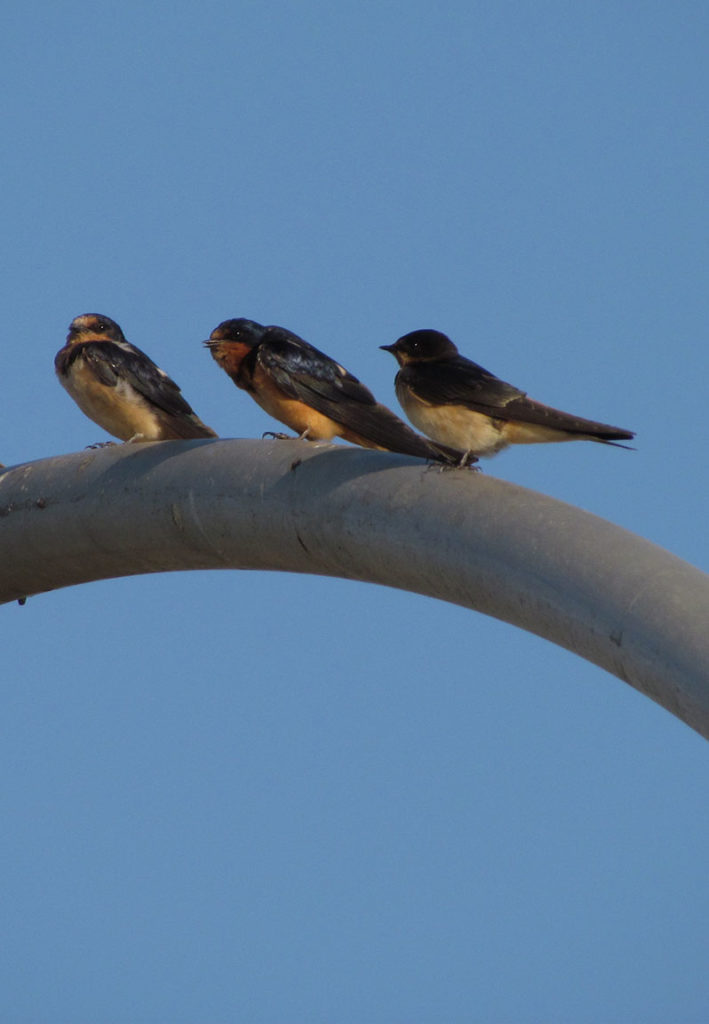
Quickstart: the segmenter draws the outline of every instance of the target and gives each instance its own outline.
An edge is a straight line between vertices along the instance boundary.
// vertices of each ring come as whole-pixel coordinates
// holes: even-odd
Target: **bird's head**
[[[266,330],[264,326],[245,318],[234,318],[222,322],[212,331],[208,340],[204,342],[205,346],[213,350],[224,344],[239,344],[251,348],[259,342]]]
[[[236,381],[243,360],[262,338],[266,330],[264,326],[245,318],[234,318],[222,322],[213,330],[208,340],[203,343],[208,348],[217,364]]]
[[[443,333],[432,329],[423,329],[411,332],[399,338],[394,344],[380,346],[383,350],[391,352],[402,367],[410,363],[419,363],[449,358],[458,354],[458,350],[454,343]]]
[[[75,344],[88,341],[102,341],[125,342],[125,338],[119,325],[109,317],[99,314],[83,314],[76,317],[70,324],[67,339],[67,344]]]

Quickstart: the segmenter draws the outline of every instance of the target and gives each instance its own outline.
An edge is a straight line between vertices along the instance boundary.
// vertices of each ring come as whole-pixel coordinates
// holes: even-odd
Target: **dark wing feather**
[[[315,402],[336,404],[344,398],[365,405],[376,405],[376,400],[371,392],[355,377],[329,357],[296,335],[281,328],[269,328],[257,348],[257,360],[274,380],[282,391],[291,397],[304,401],[329,416],[331,409],[320,408]]]
[[[457,356],[449,359],[411,364],[401,369],[398,376],[401,383],[410,387],[418,397],[434,405],[458,405],[482,412],[489,407],[505,408],[511,401],[524,397],[525,393],[488,372],[484,368],[462,356]]]
[[[92,368],[98,379],[107,386],[116,386],[120,380],[127,382],[139,393],[152,404],[165,412],[175,416],[187,416],[194,415],[191,407],[183,397],[177,384],[161,371],[145,353],[128,343],[122,344],[110,342],[88,342],[75,348],[81,348],[83,358]]]
[[[524,392],[496,377],[474,362],[462,356],[457,357],[432,363],[420,363],[401,369],[398,378],[401,384],[409,387],[420,398],[434,405],[458,405],[489,416],[544,426],[573,433],[596,435],[600,440],[631,439],[635,433],[620,428],[571,415],[528,398]]]
[[[618,440],[631,439],[635,437],[635,433],[618,427],[572,415],[524,397],[513,401],[505,407],[505,417],[515,421],[545,426],[554,429],[558,429],[568,433],[594,437],[597,440],[608,443]]]

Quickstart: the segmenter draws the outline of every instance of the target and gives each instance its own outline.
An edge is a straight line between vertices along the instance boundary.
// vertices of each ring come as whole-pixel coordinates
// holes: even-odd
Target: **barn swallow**
[[[85,314],[75,318],[70,325],[66,343],[55,356],[55,368],[59,381],[86,415],[109,433],[125,441],[147,441],[217,437],[216,433],[202,422],[182,396],[179,387],[144,353],[126,340],[119,326],[108,317],[96,314]]]
[[[529,399],[524,392],[498,378],[474,362],[459,354],[457,347],[446,335],[434,330],[418,330],[405,335],[391,345],[379,346],[394,355],[401,368],[394,379],[397,398],[413,424],[433,439],[480,456],[492,456],[510,444],[586,440],[610,444],[635,437],[634,433],[624,429],[574,416]]]
[[[206,344],[215,360],[239,387],[247,391],[266,412],[309,440],[329,440],[337,436],[363,447],[392,451],[451,464],[468,464],[478,460],[464,457],[464,453],[433,442],[417,434],[385,406],[381,405],[364,385],[343,367],[292,332],[277,326],[265,327],[250,320],[240,318],[225,321],[215,328]]]

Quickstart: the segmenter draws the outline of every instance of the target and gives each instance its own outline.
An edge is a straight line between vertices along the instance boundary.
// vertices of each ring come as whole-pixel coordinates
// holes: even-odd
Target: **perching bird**
[[[437,441],[480,456],[491,456],[511,444],[581,440],[590,440],[608,444],[635,437],[631,431],[574,416],[529,399],[524,392],[501,380],[474,362],[459,354],[457,347],[446,335],[434,330],[418,330],[405,335],[391,345],[379,346],[394,355],[401,368],[395,378],[396,394],[409,419],[420,430]]]
[[[70,325],[66,343],[55,356],[55,368],[59,381],[86,415],[109,433],[125,441],[149,441],[217,437],[216,433],[199,419],[182,395],[178,386],[144,353],[126,340],[119,326],[108,317],[97,314],[85,314],[75,318]]]
[[[451,464],[477,461],[464,458],[464,453],[437,444],[418,435],[386,407],[377,402],[372,394],[359,380],[329,357],[290,331],[276,326],[265,327],[247,319],[239,318],[225,321],[214,330],[206,344],[216,361],[239,387],[247,391],[264,410],[309,440],[330,440],[336,436],[365,447],[392,451]]]

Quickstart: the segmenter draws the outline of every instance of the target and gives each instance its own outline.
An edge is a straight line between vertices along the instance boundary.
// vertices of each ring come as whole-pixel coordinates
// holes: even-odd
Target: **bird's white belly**
[[[401,390],[397,392],[401,404],[412,423],[420,430],[434,440],[446,445],[481,456],[490,456],[496,454],[509,443],[503,435],[499,422],[487,416],[464,407],[454,405],[432,406]]]

